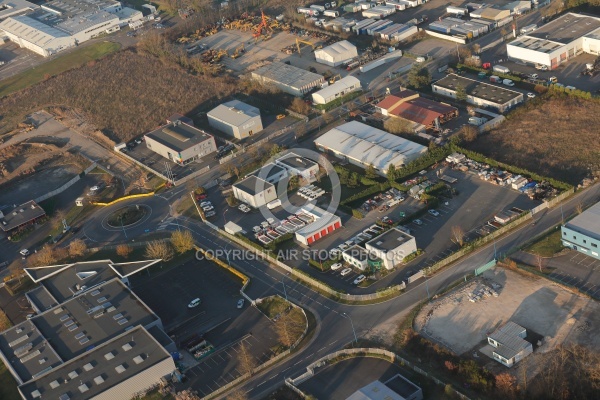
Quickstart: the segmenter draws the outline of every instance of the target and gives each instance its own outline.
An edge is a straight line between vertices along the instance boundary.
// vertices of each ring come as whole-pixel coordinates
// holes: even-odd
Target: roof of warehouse
[[[384,251],[389,251],[393,250],[414,238],[414,237],[396,228],[392,228],[367,242],[366,244],[376,249]]]
[[[31,2],[24,0],[0,0],[0,20],[12,15],[19,13],[23,13],[29,11],[39,8],[39,6]]]
[[[212,136],[202,130],[198,129],[179,120],[172,122],[144,135],[175,151],[180,152],[190,148],[211,138]]]
[[[45,211],[33,200],[32,200],[17,207],[10,211],[3,213],[3,215],[0,219],[0,228],[5,231],[9,231],[13,229],[45,215]]]
[[[433,85],[438,86],[452,90],[456,90],[457,85],[461,85],[469,95],[487,100],[500,105],[505,104],[516,98],[524,96],[523,94],[503,87],[489,84],[479,81],[467,78],[454,74],[448,74],[447,76],[433,83]]]
[[[600,201],[565,224],[565,227],[576,231],[598,240],[600,240]]]
[[[26,41],[38,46],[43,47],[51,45],[52,41],[62,38],[67,38],[71,37],[67,33],[53,27],[45,24],[35,19],[25,15],[20,15],[7,18],[0,22],[0,29],[19,37]]]
[[[82,354],[57,368],[52,369],[32,381],[21,386],[20,391],[27,400],[41,398],[37,393],[42,394],[44,398],[62,399],[64,394],[68,394],[70,399],[83,398],[89,399],[123,382],[149,368],[171,357],[168,353],[144,327],[138,326],[105,342],[86,353]]]
[[[244,179],[239,182],[235,183],[233,186],[253,196],[266,190],[270,188],[274,188],[274,185],[254,175],[250,175]]]
[[[413,96],[419,96],[416,92],[409,90],[404,90],[397,96],[389,95],[376,106],[387,110],[390,114],[395,115],[414,122],[429,126],[439,117],[449,113],[456,112],[456,108],[424,98],[419,97],[403,101],[403,99],[409,98]]]
[[[247,121],[260,115],[260,111],[258,108],[242,102],[238,100],[233,100],[228,102],[221,104],[207,113],[207,116],[220,120],[229,125],[236,126],[240,126],[246,123]]]
[[[252,73],[273,81],[295,88],[300,88],[304,86],[311,85],[324,80],[323,76],[312,72],[308,71],[280,62],[272,62],[272,63],[264,66],[252,72]]]
[[[344,41],[337,42],[331,45],[319,50],[315,51],[315,53],[325,53],[329,55],[334,58],[340,55],[345,55],[349,52],[357,53],[356,47],[347,40],[342,40]]]
[[[511,321],[510,321],[487,336],[500,344],[493,351],[496,353],[509,360],[531,345],[531,344],[519,336],[525,329],[521,326]]]
[[[341,92],[346,90],[351,87],[358,84],[360,88],[360,80],[353,76],[347,76],[332,84],[314,93],[314,95],[320,95],[323,99],[327,99]]]
[[[426,147],[362,123],[357,121],[351,121],[332,129],[315,140],[315,144],[345,155],[367,165],[371,164],[380,171],[386,171],[390,164],[398,166],[410,162],[426,151]]]
[[[527,34],[527,36],[567,44],[596,30],[600,28],[600,19],[595,17],[572,13],[568,13],[544,25],[532,32]]]

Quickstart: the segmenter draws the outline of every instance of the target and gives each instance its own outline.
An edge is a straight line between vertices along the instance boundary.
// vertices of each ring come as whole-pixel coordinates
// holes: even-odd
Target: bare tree
[[[158,241],[153,241],[147,244],[146,249],[145,256],[151,259],[161,259],[164,261],[168,261],[173,258],[173,250],[171,246],[168,242]]]
[[[464,241],[465,235],[464,231],[460,226],[456,225],[451,228],[451,235],[452,241],[459,245],[461,248],[464,244]]]
[[[536,255],[536,265],[538,266],[540,273],[543,273],[543,269],[544,259],[541,255]]]
[[[298,339],[303,332],[306,324],[302,315],[302,314],[294,309],[293,308],[290,312],[282,316],[275,324],[275,329],[281,344],[289,349]]]
[[[23,264],[22,260],[18,259],[14,261],[8,266],[8,269],[11,275],[18,278],[20,284],[23,273]]]
[[[236,389],[227,396],[227,400],[248,400],[248,397],[246,392],[245,392],[241,389]]]
[[[249,351],[244,342],[242,341],[239,347],[238,359],[239,365],[239,369],[242,375],[248,374],[253,375],[255,369],[257,365],[257,363],[255,359]]]
[[[580,201],[576,206],[576,208],[575,208],[577,213],[580,214],[583,212],[583,205]]]
[[[182,254],[193,249],[194,247],[194,240],[192,235],[189,230],[178,230],[173,232],[171,236],[171,243],[177,253]]]
[[[4,312],[0,308],[0,331],[3,331],[11,327],[11,323],[10,321]]]
[[[52,265],[56,263],[58,259],[53,249],[50,245],[46,245],[38,252],[30,256],[28,260],[28,265],[31,267],[35,267]]]
[[[73,258],[78,257],[79,257],[83,256],[87,251],[87,246],[83,240],[81,239],[74,239],[69,245],[69,250],[68,248],[69,256]]]
[[[51,219],[51,225],[54,230],[62,225],[62,221],[66,218],[66,213],[62,210],[60,209],[56,209],[58,210],[55,210],[53,215]]]
[[[516,377],[509,373],[506,372],[496,375],[495,379],[497,391],[501,394],[503,399],[509,399],[507,400],[515,399],[517,395],[518,387],[516,381]]]
[[[126,259],[127,259],[131,252],[132,252],[132,248],[129,245],[125,244],[121,244],[117,246],[116,251],[117,255]]]
[[[467,142],[471,142],[477,139],[479,132],[477,127],[470,125],[466,125],[461,128],[459,135],[459,136],[463,141]]]

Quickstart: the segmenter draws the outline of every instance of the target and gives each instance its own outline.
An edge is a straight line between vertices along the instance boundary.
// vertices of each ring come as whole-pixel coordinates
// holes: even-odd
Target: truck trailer
[[[494,65],[492,69],[495,72],[504,74],[508,74],[510,73],[510,69],[506,67],[499,65]]]

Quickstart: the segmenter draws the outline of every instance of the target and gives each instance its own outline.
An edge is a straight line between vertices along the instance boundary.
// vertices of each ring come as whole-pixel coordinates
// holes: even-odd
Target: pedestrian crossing
[[[168,217],[159,224],[157,228],[157,231],[160,231],[166,229],[169,224],[174,220],[174,217]]]

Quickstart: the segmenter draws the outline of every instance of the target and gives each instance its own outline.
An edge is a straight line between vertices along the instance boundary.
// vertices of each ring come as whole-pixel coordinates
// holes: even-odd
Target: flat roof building
[[[574,13],[567,13],[533,31],[526,34],[507,44],[507,52],[509,59],[532,65],[545,65],[552,70],[583,52],[598,55],[600,51],[600,18]]]
[[[256,70],[251,73],[252,78],[264,84],[271,84],[282,91],[297,96],[302,96],[315,88],[320,87],[324,82],[324,77],[318,74],[311,72],[280,62],[273,62]]]
[[[314,221],[303,227],[295,232],[295,236],[296,240],[306,246],[310,246],[311,245],[320,239],[328,235],[334,231],[342,227],[342,223],[341,218],[334,214],[320,208],[312,204],[301,209],[302,212],[312,217]]]
[[[314,54],[317,62],[320,63],[331,66],[337,66],[358,57],[357,47],[346,40],[340,41],[324,48],[315,51]]]
[[[277,198],[277,193],[274,185],[254,175],[251,175],[232,185],[235,198],[255,208],[263,206]]]
[[[0,20],[13,16],[29,12],[39,8],[40,6],[25,0],[0,0]]]
[[[213,136],[201,130],[187,124],[180,120],[176,120],[153,131],[146,134],[145,137],[146,146],[153,151],[170,160],[178,164],[183,165],[203,158],[217,150],[216,143]]]
[[[432,84],[433,92],[442,95],[456,99],[457,88],[462,87],[465,91],[467,95],[467,102],[481,107],[492,108],[500,112],[505,112],[523,102],[524,97],[522,93],[511,90],[504,87],[490,84],[460,76],[456,74],[448,74],[447,76],[433,83]]]
[[[380,176],[386,176],[389,166],[393,164],[396,168],[400,168],[421,156],[427,151],[426,147],[399,137],[357,121],[351,121],[332,129],[316,139],[314,143],[319,150],[332,154],[362,168],[372,165]]]
[[[309,183],[314,182],[318,176],[319,170],[319,164],[311,160],[293,153],[289,153],[275,160],[275,164],[283,166],[290,174],[299,176]]]
[[[531,343],[525,340],[527,333],[525,328],[511,321],[509,321],[492,333],[488,335],[488,343],[494,348],[492,352],[494,359],[507,367],[511,367],[525,357],[533,352],[533,348]]]
[[[393,228],[374,238],[366,243],[365,247],[377,257],[383,260],[383,264],[389,271],[402,263],[405,257],[417,251],[416,241],[414,237],[396,228]]]
[[[384,383],[378,380],[374,381],[355,392],[345,400],[422,400],[423,396],[422,389],[398,373]]]
[[[222,104],[207,113],[208,121],[210,126],[216,129],[240,140],[262,131],[263,127],[259,109],[255,107],[237,100],[233,100]]]
[[[348,76],[312,94],[312,99],[314,103],[323,105],[351,93],[362,89],[360,81],[355,76]]]
[[[342,257],[344,261],[359,269],[363,272],[368,266],[369,259],[370,255],[369,252],[362,247],[357,245],[355,245],[342,252]],[[374,256],[372,260],[377,260]]]
[[[389,95],[376,106],[384,116],[398,117],[416,123],[422,126],[426,129],[439,128],[440,125],[458,116],[458,109],[443,103],[436,102],[425,98],[420,97],[418,93],[411,90],[403,90],[396,96]]]
[[[600,201],[565,224],[561,227],[562,235],[562,242],[564,246],[578,251],[584,254],[600,260]]]
[[[35,201],[31,200],[7,212],[0,211],[0,228],[5,232],[12,232],[31,224],[46,216],[46,213]]]

